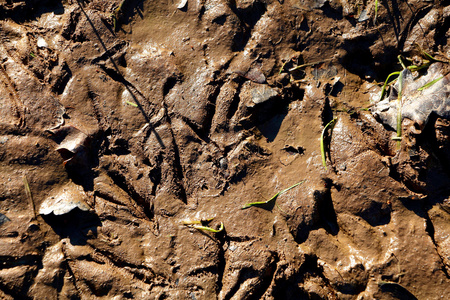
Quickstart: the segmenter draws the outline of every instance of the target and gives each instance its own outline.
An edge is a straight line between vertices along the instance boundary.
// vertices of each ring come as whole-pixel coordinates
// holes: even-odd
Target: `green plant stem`
[[[394,72],[390,74],[389,74],[382,88],[382,89],[379,101],[381,101],[383,98],[386,91],[386,88],[388,84],[389,86],[392,82],[396,81],[394,80],[391,82],[389,82],[389,79],[393,76],[399,75],[400,73],[400,71],[396,71],[398,72]]]
[[[378,0],[375,0],[375,11],[373,24],[375,25],[378,14]]]

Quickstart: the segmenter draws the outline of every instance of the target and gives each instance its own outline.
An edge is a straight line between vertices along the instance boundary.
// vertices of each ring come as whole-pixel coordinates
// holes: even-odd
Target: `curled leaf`
[[[59,145],[56,149],[64,160],[63,163],[65,165],[69,163],[74,164],[80,163],[83,164],[87,164],[87,149],[89,145],[89,140],[88,135],[84,133],[77,128],[73,126],[69,125],[70,126],[63,126],[56,130],[50,131],[54,136],[56,141]]]

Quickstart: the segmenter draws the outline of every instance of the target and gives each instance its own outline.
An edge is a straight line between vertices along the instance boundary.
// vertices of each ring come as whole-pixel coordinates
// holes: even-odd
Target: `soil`
[[[449,35],[450,6],[447,1],[262,0],[195,0],[180,1],[120,0],[48,1],[0,1],[0,186],[0,299],[446,299],[450,293],[450,120],[432,113],[424,125],[404,118],[401,142],[391,139],[398,134],[368,110],[380,94],[382,84],[390,73],[403,69],[396,57],[428,59],[418,48],[445,62],[450,55]],[[267,203],[243,208],[246,203],[262,202],[299,182]],[[323,134],[326,167],[322,163],[321,138]],[[335,118],[334,126],[324,127]]]

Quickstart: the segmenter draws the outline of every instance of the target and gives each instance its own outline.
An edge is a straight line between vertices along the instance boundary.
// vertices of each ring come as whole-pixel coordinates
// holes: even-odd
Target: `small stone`
[[[280,85],[286,86],[290,81],[290,77],[288,73],[281,73],[283,74],[279,74],[276,79],[277,83],[282,84]]]
[[[48,48],[48,43],[46,42],[44,38],[40,37],[38,37],[37,40],[37,46],[40,48]]]
[[[251,94],[253,103],[258,104],[263,103],[274,98],[274,97],[278,96],[278,92],[274,89],[266,85],[260,85],[258,86],[257,86],[251,90]]]

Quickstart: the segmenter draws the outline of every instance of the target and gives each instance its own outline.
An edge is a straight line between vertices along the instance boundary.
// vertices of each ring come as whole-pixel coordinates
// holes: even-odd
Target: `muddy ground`
[[[450,8],[449,1],[378,1],[326,0],[300,0],[76,1],[0,1],[0,112],[0,299],[446,299],[450,293],[450,121],[432,113],[424,125],[404,118],[400,148],[393,138],[397,134],[373,115],[370,109],[389,73],[403,69],[396,57],[428,59],[418,48],[444,61],[450,56],[449,34]],[[325,125],[336,117],[335,126],[325,131],[326,168],[322,162],[320,142]],[[302,182],[266,204],[241,209],[246,203],[269,200],[274,194]],[[223,223],[224,229],[216,233],[198,227],[218,229]]]

